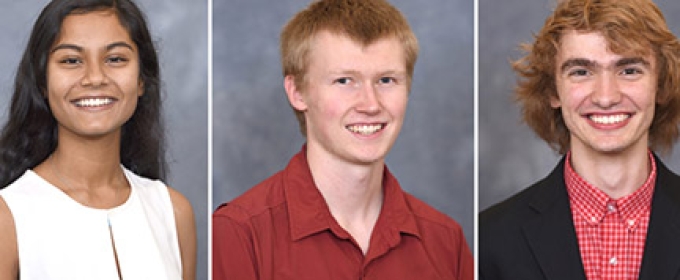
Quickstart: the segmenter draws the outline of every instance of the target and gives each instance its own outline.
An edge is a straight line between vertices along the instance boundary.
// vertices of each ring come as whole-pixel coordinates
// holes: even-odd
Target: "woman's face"
[[[68,15],[62,23],[61,31],[50,50],[47,68],[47,96],[50,107],[58,123],[59,137],[68,136],[91,138],[98,138],[109,135],[119,135],[121,126],[134,114],[138,99],[143,93],[143,83],[140,79],[138,51],[136,44],[132,41],[127,31],[120,23],[115,13],[111,11],[94,11],[89,13]]]

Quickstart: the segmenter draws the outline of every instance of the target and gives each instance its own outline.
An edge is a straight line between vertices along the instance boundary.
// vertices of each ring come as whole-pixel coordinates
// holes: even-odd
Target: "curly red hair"
[[[566,0],[559,3],[551,16],[547,18],[543,27],[535,37],[533,44],[521,45],[528,54],[512,64],[519,77],[518,85],[515,90],[516,100],[521,104],[522,118],[532,129],[554,149],[561,154],[567,153],[570,143],[570,134],[562,117],[561,111],[550,106],[550,97],[557,97],[555,78],[556,72],[555,63],[561,37],[566,31],[598,32],[604,36],[611,51],[618,54],[653,55],[657,60],[658,82],[655,115],[649,130],[650,149],[666,152],[670,151],[679,134],[678,127],[680,120],[680,76],[679,67],[680,43],[668,28],[663,15],[656,5],[650,0]]]

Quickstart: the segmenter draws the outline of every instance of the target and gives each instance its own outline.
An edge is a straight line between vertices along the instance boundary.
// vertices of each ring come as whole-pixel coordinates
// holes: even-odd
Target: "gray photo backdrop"
[[[398,179],[404,189],[455,219],[461,224],[471,248],[473,243],[473,80],[473,0],[432,0],[426,1],[394,0],[390,1],[405,14],[419,40],[421,47],[403,130],[387,159],[387,165]],[[296,13],[309,4],[309,0],[254,1],[246,0],[214,0],[213,60],[214,72],[213,94],[214,170],[213,208],[234,198],[286,166],[291,156],[299,151],[305,140],[300,134],[297,122],[285,96],[278,51],[279,33],[286,22]]]
[[[207,227],[208,207],[207,154],[207,111],[208,81],[207,77],[208,9],[207,0],[199,1],[167,0],[137,0],[138,5],[146,13],[149,27],[159,53],[164,100],[164,108],[168,145],[168,155],[170,175],[166,183],[184,194],[192,203],[196,218],[198,233],[198,248],[197,279],[208,279],[207,250],[208,238]],[[22,53],[28,40],[33,23],[42,9],[50,1],[42,0],[23,0],[21,1],[3,1],[0,11],[0,36],[6,39],[0,40],[0,65],[5,65],[0,70],[0,122],[5,123],[13,88],[14,75]]]
[[[516,77],[510,66],[509,61],[520,58],[524,53],[517,47],[520,43],[533,41],[533,34],[537,33],[556,5],[556,0],[479,0],[479,169],[479,210],[481,211],[523,189],[548,175],[561,158],[525,124],[521,120],[519,108],[513,101],[513,90],[516,81]],[[671,29],[676,36],[680,34],[680,8],[680,2],[672,0],[655,1],[664,14]],[[672,155],[662,156],[662,160],[675,172],[680,172],[680,147],[676,147]]]

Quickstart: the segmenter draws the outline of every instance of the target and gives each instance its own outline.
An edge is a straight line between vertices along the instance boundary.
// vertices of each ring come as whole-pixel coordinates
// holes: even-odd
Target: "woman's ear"
[[[144,93],[145,89],[144,91],[144,83],[140,78],[138,89],[138,97],[141,97]]]

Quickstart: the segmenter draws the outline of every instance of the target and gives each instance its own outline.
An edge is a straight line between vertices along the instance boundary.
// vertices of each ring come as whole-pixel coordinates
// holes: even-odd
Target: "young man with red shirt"
[[[668,151],[677,138],[680,119],[680,43],[669,30],[659,9],[650,0],[567,0],[560,2],[539,33],[533,45],[527,47],[528,54],[512,65],[521,78],[516,94],[523,107],[523,117],[536,133],[565,157],[549,176],[511,198],[484,211],[480,214],[479,265],[480,280],[496,279],[680,279],[680,178],[665,167],[653,151]]]
[[[450,218],[401,190],[398,182],[385,166],[385,157],[395,141],[402,126],[418,50],[417,40],[402,14],[384,0],[325,0],[316,2],[296,15],[286,26],[281,35],[281,50],[285,88],[289,102],[295,111],[307,141],[300,152],[292,158],[287,167],[234,200],[218,208],[213,216],[213,279],[298,279],[456,279],[473,280],[472,258],[460,226]]]

